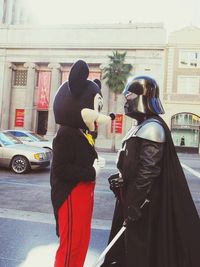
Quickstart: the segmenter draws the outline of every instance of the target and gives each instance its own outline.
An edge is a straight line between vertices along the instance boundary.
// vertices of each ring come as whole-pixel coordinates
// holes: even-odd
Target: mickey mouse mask
[[[86,130],[94,131],[95,127],[95,123],[103,123],[108,122],[112,119],[110,117],[99,113],[103,106],[103,98],[101,92],[101,82],[97,79],[93,81],[87,79],[89,75],[89,68],[86,62],[82,60],[78,60],[78,61],[74,63],[70,71],[69,76],[69,80],[63,83],[58,90],[54,100],[53,111],[54,109],[55,120],[57,124],[63,125],[67,125],[74,128],[78,128]]]

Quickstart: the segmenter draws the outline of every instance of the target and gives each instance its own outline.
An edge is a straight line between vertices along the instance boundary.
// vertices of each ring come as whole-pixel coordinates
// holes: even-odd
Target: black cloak
[[[162,170],[160,175],[157,180],[153,185],[150,193],[151,199],[150,204],[146,206],[142,212],[142,216],[137,222],[132,222],[133,234],[137,238],[137,232],[144,231],[148,255],[141,250],[138,250],[138,243],[137,248],[132,246],[132,252],[136,259],[133,263],[126,259],[126,251],[124,243],[128,228],[107,254],[102,267],[116,266],[125,267],[129,266],[134,267],[200,267],[200,220],[194,203],[182,168],[173,143],[170,130],[164,121],[158,115],[154,118],[159,120],[165,131],[166,139],[162,161]],[[121,204],[117,199],[109,241],[113,238],[122,226],[124,219]],[[137,260],[141,257],[146,258],[142,264],[138,265]],[[111,262],[116,263],[112,265]]]

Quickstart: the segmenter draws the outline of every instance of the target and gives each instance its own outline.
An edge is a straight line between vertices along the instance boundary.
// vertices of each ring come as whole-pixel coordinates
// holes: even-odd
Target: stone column
[[[32,63],[29,62],[24,64],[24,67],[27,68],[27,81],[25,103],[25,109],[24,124],[24,128],[27,130],[32,130],[33,122],[33,110],[34,98],[35,80],[35,69],[36,65],[33,63]]]
[[[3,18],[4,4],[4,0],[0,0],[0,24],[4,23],[3,22]]]
[[[9,63],[8,62],[5,71],[4,79],[3,94],[2,111],[2,115],[0,128],[3,130],[9,129],[10,113],[11,97],[12,79],[12,70],[16,68],[13,64]]]
[[[7,24],[11,24],[12,20],[13,5],[13,0],[7,0],[6,8],[5,13],[6,11],[5,18],[5,23]]]
[[[54,117],[53,108],[53,104],[54,98],[60,84],[61,77],[60,76],[60,68],[61,68],[60,64],[56,63],[50,63],[47,67],[51,69],[51,79],[50,98],[49,102],[48,119],[47,136],[50,140],[55,134],[57,129]]]
[[[13,15],[13,24],[18,24],[20,23],[20,19],[21,5],[21,0],[15,0],[15,3]]]

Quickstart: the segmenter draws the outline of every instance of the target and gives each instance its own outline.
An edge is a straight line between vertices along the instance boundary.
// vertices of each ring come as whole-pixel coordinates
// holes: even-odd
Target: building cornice
[[[62,29],[64,30],[69,29],[118,29],[150,29],[148,28],[155,29],[164,29],[164,27],[163,23],[111,23],[109,24],[65,24],[47,25],[27,24],[16,25],[6,24],[2,24],[1,23],[0,28],[11,29],[16,30],[14,29],[20,30],[29,29],[43,30]]]
[[[166,32],[162,25],[162,24],[147,23],[135,24],[129,23],[131,24],[105,24],[97,25],[93,24],[89,25],[66,25],[62,27],[61,26],[41,27],[26,26],[20,25],[18,26],[14,25],[10,25],[6,28],[0,28],[0,33],[1,37],[0,44],[0,48],[13,49],[24,49],[28,48],[35,49],[96,49],[100,50],[104,49],[113,49],[111,50],[120,49],[126,50],[133,49],[164,49],[166,42]]]
[[[58,44],[49,44],[47,47],[47,44],[43,44],[39,43],[35,44],[31,44],[15,43],[16,44],[10,43],[0,43],[0,49],[59,49],[57,50],[64,49],[68,49],[72,50],[83,49],[88,50],[92,49],[97,50],[95,49],[102,50],[114,50],[118,49],[125,50],[135,50],[139,49],[150,50],[164,50],[166,46],[163,44],[157,45],[159,44],[136,44],[138,45],[132,44],[112,44],[114,43],[107,44],[101,43],[101,45],[97,44],[90,45],[92,44],[90,43],[80,44],[76,43]]]

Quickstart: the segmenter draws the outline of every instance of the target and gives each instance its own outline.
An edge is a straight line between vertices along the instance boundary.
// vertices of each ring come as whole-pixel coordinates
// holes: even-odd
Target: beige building
[[[190,148],[190,151],[198,152],[199,148],[200,128],[200,28],[192,27],[188,27],[172,33],[169,37],[166,47],[165,62],[164,88],[163,101],[166,113],[164,117],[171,129],[174,142],[177,147],[177,149],[182,150]]]
[[[90,78],[101,78],[102,66],[107,63],[108,57],[114,50],[123,51],[127,51],[127,61],[133,65],[133,74],[138,73],[146,73],[154,76],[160,82],[162,88],[163,74],[163,66],[164,52],[166,40],[166,32],[161,24],[130,24],[124,25],[120,24],[112,25],[73,25],[58,27],[37,27],[21,25],[10,25],[2,24],[0,28],[0,33],[1,37],[0,42],[0,94],[1,98],[0,107],[0,125],[1,129],[14,128],[22,127],[26,129],[31,129],[40,133],[46,134],[45,126],[47,129],[47,135],[54,136],[56,128],[52,111],[52,105],[55,94],[59,86],[67,77],[69,69],[73,62],[80,58],[84,59],[89,64],[91,71]],[[103,93],[105,102],[104,109],[105,114],[110,111],[113,98],[103,81]],[[123,107],[119,104],[119,112],[123,113]]]
[[[67,79],[70,66],[80,57],[88,63],[91,71],[89,79],[102,78],[102,67],[107,64],[108,56],[115,50],[122,52],[127,51],[126,62],[133,65],[132,75],[139,75],[143,74],[152,76],[157,80],[160,87],[161,97],[166,113],[163,117],[171,129],[177,149],[188,149],[197,152],[199,148],[200,102],[200,28],[186,28],[180,31],[172,33],[167,41],[166,32],[162,24],[156,23],[93,25],[70,25],[38,27],[25,23],[27,15],[21,11],[20,0],[0,1],[0,10],[4,10],[0,15],[0,129],[29,129],[52,138],[57,128],[54,119],[52,107],[54,96],[60,84]],[[122,123],[116,136],[116,140],[121,140],[133,121],[123,116],[123,98],[119,95],[117,112]],[[104,113],[106,114],[112,111],[113,101],[113,95],[108,89],[104,81],[102,81],[102,90],[104,98]],[[111,125],[99,129],[99,138],[111,138]],[[184,136],[185,146],[179,146]],[[10,14],[10,8],[15,11]]]

